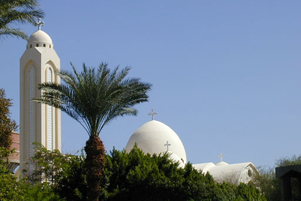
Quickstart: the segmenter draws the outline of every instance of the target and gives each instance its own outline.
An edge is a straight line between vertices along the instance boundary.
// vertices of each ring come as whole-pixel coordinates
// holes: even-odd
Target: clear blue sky
[[[301,129],[300,119],[301,111],[300,77],[301,73],[301,22],[301,0],[285,1],[281,0],[251,1],[229,0],[225,1],[200,0],[180,1],[176,0],[152,1],[107,1],[41,0],[41,7],[45,12],[45,25],[42,29],[49,34],[53,41],[55,49],[61,59],[61,69],[71,70],[70,61],[80,70],[84,62],[89,66],[97,66],[102,62],[107,62],[111,68],[118,66],[132,66],[130,76],[140,78],[153,84],[149,102],[138,106],[139,116],[118,118],[105,127],[100,136],[108,152],[114,146],[118,149],[123,149],[132,133],[151,118],[148,114],[153,107],[158,114],[155,118],[171,127],[180,137],[186,149],[188,160],[194,163],[219,162],[218,156],[221,152],[227,156],[223,159],[229,163],[252,162],[257,166],[273,166],[276,160],[284,156],[300,155]],[[19,122],[19,60],[25,50],[26,41],[14,38],[1,38],[0,43],[0,87],[5,89],[8,97],[13,99],[12,118]],[[62,114],[62,151],[73,153],[83,147],[88,136],[76,121]],[[27,24],[20,26],[30,35],[36,31],[36,27]]]

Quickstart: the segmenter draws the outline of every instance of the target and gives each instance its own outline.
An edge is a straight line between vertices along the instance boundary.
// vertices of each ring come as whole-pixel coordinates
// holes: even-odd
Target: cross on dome
[[[225,155],[221,153],[218,157],[221,158],[221,162],[223,162],[223,157],[224,159]]]
[[[34,24],[37,26],[38,26],[38,30],[41,30],[41,26],[44,26],[44,22],[43,20],[42,22],[40,17],[38,20],[39,21]]]
[[[163,145],[167,147],[167,151],[169,151],[169,146],[171,146],[171,145],[167,140],[167,143]]]
[[[154,109],[152,109],[152,111],[147,115],[151,115],[152,116],[152,120],[154,120],[154,115],[157,115],[158,113],[154,111]]]

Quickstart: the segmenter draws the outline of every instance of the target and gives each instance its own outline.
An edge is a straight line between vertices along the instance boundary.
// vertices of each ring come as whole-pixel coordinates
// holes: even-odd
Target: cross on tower
[[[152,109],[152,111],[147,115],[152,115],[152,120],[154,120],[154,115],[158,114],[158,113],[154,111],[154,109]]]
[[[221,153],[218,157],[221,158],[221,162],[223,162],[223,158],[226,156]]]
[[[167,143],[163,145],[167,147],[167,151],[169,151],[169,146],[171,146],[171,145],[167,140]]]
[[[39,21],[34,24],[37,26],[38,26],[38,30],[41,30],[41,26],[44,26],[44,22],[43,20],[42,22],[40,17],[38,20]]]

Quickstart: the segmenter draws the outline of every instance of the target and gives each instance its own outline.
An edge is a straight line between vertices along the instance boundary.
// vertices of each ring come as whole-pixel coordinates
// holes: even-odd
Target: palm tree
[[[35,19],[38,18],[42,18],[44,14],[41,10],[37,8],[39,4],[38,5],[38,0],[0,0],[0,37],[7,36],[14,36],[19,37],[24,39],[28,39],[26,33],[19,29],[15,28],[11,28],[10,25],[18,23],[24,23],[28,22],[32,24],[35,24]]]
[[[72,66],[74,75],[66,71],[57,72],[65,84],[58,85],[53,83],[44,83],[39,85],[39,89],[43,91],[42,96],[33,101],[50,105],[59,108],[80,123],[89,135],[85,148],[86,155],[87,179],[89,200],[94,201],[98,200],[100,193],[100,180],[105,163],[104,159],[105,153],[103,142],[100,140],[99,135],[103,127],[118,116],[131,115],[136,115],[138,111],[132,107],[140,103],[148,101],[148,97],[147,93],[152,86],[148,83],[143,83],[138,78],[125,79],[130,69],[127,67],[119,72],[118,67],[111,72],[106,63],[101,63],[98,69],[87,67],[84,63],[82,72],[78,73],[73,65]]]

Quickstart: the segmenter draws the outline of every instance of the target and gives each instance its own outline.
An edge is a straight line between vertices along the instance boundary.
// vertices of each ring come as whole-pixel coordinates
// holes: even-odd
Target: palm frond
[[[38,8],[38,1],[36,0],[0,0],[0,36],[4,37],[9,36],[15,36],[27,39],[27,37],[25,33],[19,29],[13,28],[10,26],[19,23],[24,23],[29,22],[27,23],[35,24],[35,20],[38,18],[42,18],[44,16],[44,12]]]
[[[137,110],[133,106],[140,103],[148,101],[148,97],[147,92],[152,88],[150,84],[141,82],[140,79],[134,78],[130,78],[126,79],[130,69],[129,66],[121,70],[117,67],[111,71],[106,63],[101,63],[97,69],[88,67],[84,63],[82,72],[78,72],[71,62],[73,73],[65,71],[56,72],[64,82],[60,86],[52,83],[44,83],[39,85],[39,89],[43,91],[41,98],[34,99],[34,101],[44,103],[59,108],[80,123],[85,129],[90,136],[99,135],[103,127],[112,120],[119,116],[130,115],[137,115]]]
[[[28,38],[26,33],[18,29],[0,29],[0,36],[8,37],[10,36],[14,36],[19,37],[23,39],[27,40],[27,38]]]

